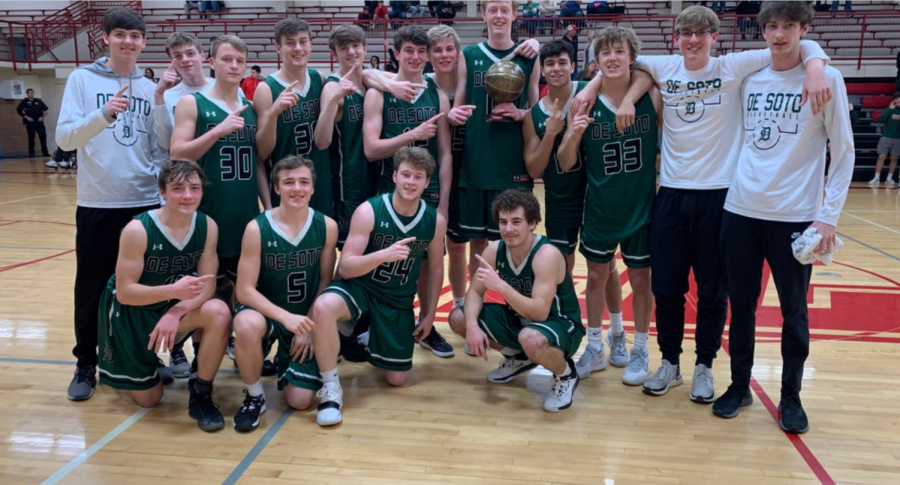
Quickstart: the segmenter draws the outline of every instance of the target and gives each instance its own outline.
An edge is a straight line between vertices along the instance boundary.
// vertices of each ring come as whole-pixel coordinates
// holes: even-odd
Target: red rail
[[[79,21],[74,19],[82,1],[67,7],[72,13],[59,15],[61,20],[37,22],[21,22],[0,20],[0,62],[25,63],[30,70],[35,65],[69,63],[77,65],[93,61],[105,48],[101,40],[100,16],[106,6],[127,5],[140,9],[140,2],[94,2]],[[847,14],[818,14],[814,21],[808,37],[818,41],[833,59],[856,60],[859,67],[863,60],[894,60],[900,46],[900,13],[896,12]],[[141,63],[166,62],[163,44],[166,36],[175,29],[195,32],[205,42],[222,33],[234,34],[244,39],[251,49],[251,63],[280,63],[272,45],[272,27],[284,14],[272,16],[266,7],[255,9],[256,18],[232,18],[241,13],[236,11],[205,19],[148,21],[148,45],[141,57]],[[588,29],[597,29],[612,25],[633,27],[642,40],[644,53],[674,53],[675,47],[672,37],[675,15],[608,15],[564,19],[518,19],[516,29],[520,37],[533,36],[542,41],[560,37],[569,23],[576,23]],[[348,18],[335,18],[335,12],[322,13],[323,18],[314,18],[311,11],[305,18],[311,25],[313,37],[312,62],[335,64],[329,53],[326,39],[335,25],[357,22],[367,30],[370,55],[378,55],[386,61],[386,49],[379,40],[390,40],[396,27],[407,24],[419,24],[426,28],[438,24],[440,20],[432,18],[362,22]],[[751,16],[721,15],[719,39],[715,46],[718,55],[766,47],[761,35],[757,38],[755,19]],[[40,59],[46,50],[87,27],[89,49],[75,49],[75,53],[59,59]],[[484,39],[484,22],[479,18],[456,18],[451,22],[466,45]],[[26,53],[17,59],[11,38],[24,37]],[[161,13],[161,9],[148,10],[144,14]]]

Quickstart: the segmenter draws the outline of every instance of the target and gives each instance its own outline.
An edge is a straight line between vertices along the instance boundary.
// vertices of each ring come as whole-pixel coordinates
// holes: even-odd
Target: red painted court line
[[[75,227],[76,225],[75,223],[71,223],[55,221],[31,220],[11,220],[8,222],[17,223],[32,223],[53,224],[62,225]]]
[[[33,264],[47,260],[66,255],[75,251],[75,249],[74,249],[46,257],[30,261],[15,264],[0,268],[0,272],[3,272],[15,269]]]
[[[0,227],[2,227],[16,224],[20,222],[21,221],[13,221],[11,222],[0,224]]]

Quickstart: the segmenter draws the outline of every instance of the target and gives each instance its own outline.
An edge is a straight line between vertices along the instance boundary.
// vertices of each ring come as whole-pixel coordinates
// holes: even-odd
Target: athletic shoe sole
[[[573,394],[573,399],[566,404],[558,408],[553,409],[549,409],[545,407],[543,409],[547,412],[555,413],[560,412],[570,407],[574,401],[574,394],[577,389],[578,385],[580,381],[580,378],[578,378],[575,384],[572,392]]]
[[[238,428],[236,422],[233,422],[233,427],[236,431],[243,432],[247,432],[255,430],[259,426],[260,420],[258,416],[256,421],[252,424],[250,428]],[[264,402],[259,413],[260,417],[264,413],[265,413],[267,409]]]
[[[663,396],[668,392],[670,388],[678,386],[683,383],[683,379],[679,378],[672,381],[667,384],[664,388],[658,389],[652,389],[645,387],[642,388],[643,393],[648,395],[659,396]]]
[[[535,362],[519,368],[515,373],[505,378],[501,379],[492,379],[489,375],[487,379],[491,382],[501,384],[510,382],[515,379],[518,375],[531,370],[538,366]]]
[[[697,396],[691,393],[689,397],[692,402],[700,404],[712,404],[715,400],[715,395],[707,396]]]
[[[195,417],[194,415],[189,413],[190,417],[198,421],[198,427],[203,431],[209,432],[216,431],[224,428],[224,420],[220,423],[212,424],[214,425],[209,425],[205,427],[200,425],[199,418]]]
[[[806,428],[802,429],[803,430],[793,429],[789,428],[784,425],[782,416],[781,415],[781,408],[779,404],[778,410],[779,414],[779,418],[778,423],[780,428],[784,431],[788,433],[797,434],[801,434],[806,433],[809,429],[809,425],[807,424]]]
[[[90,394],[84,397],[80,398],[76,398],[72,396],[67,394],[68,401],[69,400],[75,402],[79,402],[88,400],[92,397],[94,393],[94,389],[92,387]]]
[[[648,379],[649,375],[650,374],[645,374],[642,378],[638,380],[634,380],[630,381],[625,379],[624,374],[622,380],[623,384],[630,386],[639,386],[643,385],[646,380]]]
[[[435,349],[426,343],[427,342],[421,341],[423,342],[419,342],[419,345],[426,349],[430,350],[433,354],[439,357],[444,358],[449,358],[455,356],[455,351],[452,350],[448,352],[442,352]]]

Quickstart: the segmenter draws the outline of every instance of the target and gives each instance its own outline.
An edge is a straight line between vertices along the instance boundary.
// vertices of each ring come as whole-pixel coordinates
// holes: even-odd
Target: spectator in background
[[[409,17],[414,18],[421,18],[425,16],[426,11],[426,7],[422,5],[420,1],[408,1],[408,11]]]
[[[240,87],[247,99],[252,102],[255,91],[257,87],[264,80],[261,76],[261,68],[257,64],[251,67],[250,76],[241,81]]]
[[[146,68],[144,71],[144,77],[154,82],[154,84],[158,80],[155,78],[155,74],[154,70],[150,68]]]
[[[558,10],[559,2],[555,0],[541,0],[538,7],[539,9],[539,17],[547,19],[552,19],[547,21],[543,22],[543,34],[552,31],[553,22],[555,22],[554,18],[558,17]]]
[[[900,154],[900,91],[894,94],[893,99],[888,108],[884,110],[878,118],[877,122],[884,123],[882,130],[882,135],[878,142],[877,149],[878,157],[876,163],[874,178],[868,184],[876,187],[880,182],[880,176],[886,156],[890,155],[889,173],[885,181],[885,186],[888,187],[896,182],[893,178]]]
[[[599,70],[598,63],[594,60],[590,60],[582,71],[576,79],[580,81],[591,81],[596,75]]]
[[[571,24],[567,27],[565,35],[562,38],[562,40],[567,42],[572,45],[574,53],[576,53],[576,58],[579,51],[578,46],[579,42],[577,32],[577,27],[573,24]],[[576,79],[578,72],[578,62],[577,58],[572,60],[574,66],[574,70],[571,76],[572,80]]]
[[[839,8],[840,1],[832,1],[830,11],[832,14],[836,14]],[[852,13],[852,8],[851,1],[844,1],[844,12],[848,14]]]
[[[898,51],[896,64],[897,70],[897,72],[895,82],[895,91],[900,92],[900,51]]]
[[[378,1],[376,6],[374,15],[373,19],[378,20],[388,20],[388,10],[387,6],[385,6],[383,1]]]
[[[388,16],[389,19],[407,19],[408,17],[407,11],[409,10],[410,1],[392,0],[388,3],[390,3],[390,12]]]
[[[399,70],[399,63],[395,55],[393,50],[389,45],[387,38],[383,39],[383,44],[387,53],[389,57],[389,62],[385,65],[384,70],[386,72],[397,73]]]
[[[535,34],[536,21],[534,19],[538,18],[540,14],[540,11],[536,2],[532,0],[523,5],[522,10],[523,23],[529,35],[533,37]]]
[[[570,0],[572,1],[564,1],[560,2],[560,17],[565,18],[578,18],[578,20],[570,20],[576,27],[584,27],[584,13],[578,1]],[[578,53],[577,45],[575,45],[575,53]]]
[[[184,9],[187,19],[191,19],[191,10],[196,10],[200,13],[199,5],[199,1],[184,1]]]
[[[365,0],[364,3],[364,8],[367,14],[369,19],[375,18],[375,11],[382,2],[371,0]]]
[[[34,157],[35,153],[35,134],[37,133],[40,140],[42,150],[42,154],[45,158],[50,156],[47,145],[46,134],[46,129],[44,123],[44,119],[49,111],[47,105],[40,99],[34,97],[34,90],[30,88],[25,91],[27,97],[21,101],[17,108],[17,112],[23,119],[23,123],[27,129],[29,157]]]
[[[373,55],[370,60],[370,68],[373,69],[377,70],[381,70],[380,59],[378,56]]]
[[[456,6],[450,1],[442,1],[438,3],[436,11],[437,17],[442,20],[442,24],[449,26],[452,26],[453,24],[452,20],[456,17],[457,11]]]
[[[584,52],[584,61],[586,65],[590,62],[596,61],[593,42],[595,34],[595,30],[588,30],[587,35],[587,45]]]
[[[201,18],[207,18],[207,12],[211,11],[214,13],[218,14],[220,10],[220,1],[200,1],[200,7],[199,9]]]

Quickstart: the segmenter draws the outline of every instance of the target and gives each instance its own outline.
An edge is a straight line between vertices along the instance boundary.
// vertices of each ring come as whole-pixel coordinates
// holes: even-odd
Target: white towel
[[[834,253],[843,247],[843,243],[839,237],[835,236],[835,243],[831,251],[827,253],[817,253],[813,251],[822,239],[822,235],[817,233],[817,229],[810,227],[804,231],[802,235],[794,240],[792,244],[793,253],[796,259],[802,264],[811,264],[818,260],[827,265],[831,263],[833,258]]]

